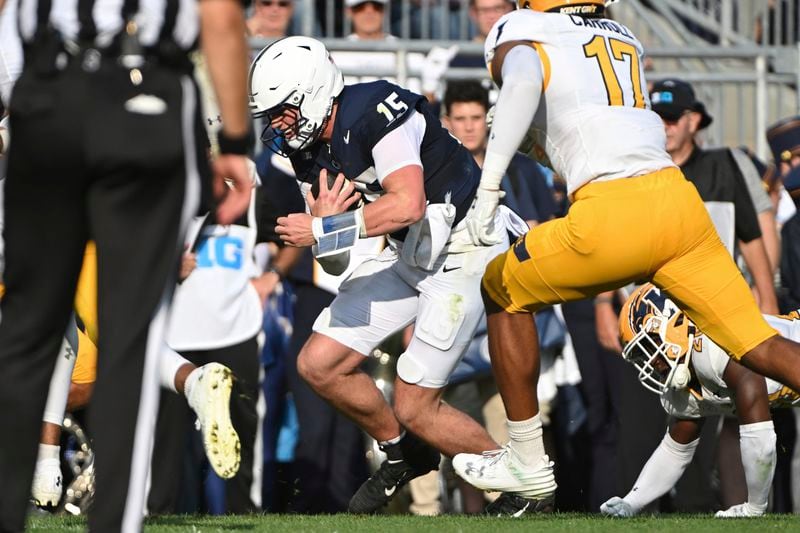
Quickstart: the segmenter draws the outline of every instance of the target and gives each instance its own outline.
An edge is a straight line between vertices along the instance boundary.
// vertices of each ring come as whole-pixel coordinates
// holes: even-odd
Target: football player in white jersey
[[[639,379],[643,386],[660,395],[663,408],[670,416],[671,422],[662,442],[645,465],[631,491],[623,498],[613,497],[601,506],[601,513],[614,516],[633,516],[648,504],[672,489],[691,461],[699,441],[700,431],[706,416],[734,413],[740,420],[740,446],[748,492],[747,501],[717,513],[718,517],[760,516],[765,512],[776,461],[776,438],[769,408],[794,406],[800,403],[800,394],[785,385],[755,373],[734,361],[716,344],[702,333],[667,295],[650,283],[637,288],[625,304],[619,318],[620,334],[624,345],[622,356],[639,370]],[[800,314],[796,311],[786,316],[763,315],[767,322],[786,338],[800,342]]]
[[[604,17],[605,0],[520,0],[520,9],[503,16],[492,29],[485,44],[487,66],[500,89],[480,184],[472,214],[466,219],[474,242],[493,243],[501,236],[493,221],[499,199],[501,178],[517,149],[547,163],[566,180],[572,204],[567,216],[535,227],[487,266],[482,285],[488,323],[490,352],[496,381],[506,408],[510,441],[504,449],[456,456],[453,462],[456,473],[478,488],[516,493],[516,502],[509,501],[508,510],[536,508],[555,493],[553,464],[545,454],[536,390],[539,368],[536,328],[529,315],[549,305],[591,297],[638,280],[651,280],[684,308],[688,317],[733,358],[758,372],[800,389],[800,344],[784,339],[763,319],[748,287],[716,233],[695,187],[687,181],[665,151],[665,135],[658,116],[651,110],[644,77],[642,45],[628,28]]]

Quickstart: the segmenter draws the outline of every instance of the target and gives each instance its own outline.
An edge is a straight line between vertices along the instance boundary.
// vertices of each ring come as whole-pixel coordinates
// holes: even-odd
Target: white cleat
[[[481,455],[473,454],[457,454],[452,461],[453,467],[457,474],[466,481],[477,488],[488,491],[508,492],[517,493],[526,498],[541,500],[553,496],[557,486],[555,481],[553,468],[554,464],[546,454],[534,466],[528,466],[517,460],[507,445],[504,449],[485,452]]]
[[[240,462],[240,441],[238,435],[232,425],[230,417],[230,399],[233,381],[230,369],[218,363],[209,363],[198,368],[201,373],[193,387],[187,402],[197,415],[197,427],[202,433],[203,444],[209,461],[215,472],[223,479],[230,479],[237,473]]]
[[[735,505],[725,510],[721,510],[716,513],[714,517],[721,518],[732,518],[755,517],[764,515],[765,511],[749,504],[750,503],[746,503]]]
[[[36,505],[40,507],[56,507],[61,499],[63,486],[60,459],[43,459],[37,461],[32,488],[32,497]]]

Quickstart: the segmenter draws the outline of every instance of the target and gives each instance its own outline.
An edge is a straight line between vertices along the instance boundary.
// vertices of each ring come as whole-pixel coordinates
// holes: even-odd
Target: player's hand
[[[280,276],[275,271],[268,271],[258,277],[251,279],[251,282],[257,293],[263,309],[266,307],[266,301],[273,292],[280,281]]]
[[[314,245],[316,241],[313,234],[312,225],[313,216],[305,213],[294,213],[284,217],[279,217],[277,220],[276,231],[284,242],[290,246],[301,247]]]
[[[612,302],[597,302],[595,305],[595,324],[597,337],[600,344],[604,349],[618,353],[622,353],[622,348],[619,337],[618,317]]]
[[[614,496],[601,505],[600,508],[601,513],[608,516],[617,517],[630,517],[635,516],[636,513],[630,504],[622,498]]]
[[[764,510],[760,510],[746,502],[745,503],[733,506],[728,509],[718,511],[714,517],[721,518],[756,517],[764,515]]]
[[[226,225],[235,222],[246,210],[250,202],[251,192],[255,182],[246,156],[233,154],[221,154],[212,161],[214,195],[219,202],[216,211],[216,219],[219,224]]]
[[[436,92],[443,76],[449,67],[450,63],[457,53],[459,48],[456,44],[448,48],[434,46],[427,55],[422,66],[422,89],[424,93],[429,94]]]
[[[468,231],[473,244],[477,246],[484,245],[494,245],[502,242],[503,238],[502,232],[504,228],[495,228],[495,215],[500,200],[504,195],[503,191],[499,190],[490,190],[479,187],[476,196],[474,205],[467,215],[466,222]]]
[[[181,263],[179,275],[179,279],[181,282],[188,278],[189,276],[197,266],[196,254],[189,252],[185,252],[181,259]]]
[[[316,199],[310,189],[305,197],[312,215],[318,217],[322,217],[340,214],[346,211],[360,199],[361,195],[355,191],[355,185],[353,181],[347,180],[343,174],[339,173],[329,189],[329,180],[328,171],[324,169],[320,172],[319,181],[319,193]]]

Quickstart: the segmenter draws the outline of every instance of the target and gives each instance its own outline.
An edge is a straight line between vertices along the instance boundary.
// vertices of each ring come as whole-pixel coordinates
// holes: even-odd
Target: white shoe
[[[457,454],[452,461],[453,467],[457,474],[470,484],[482,490],[517,493],[527,498],[542,499],[552,496],[555,492],[557,486],[555,481],[553,469],[554,463],[545,455],[534,466],[526,466],[518,460],[507,446],[500,450],[487,451],[480,455],[472,454]]]
[[[240,440],[230,420],[230,398],[233,381],[230,369],[218,363],[209,363],[196,369],[201,373],[192,387],[191,395],[187,397],[189,405],[197,415],[197,426],[201,431],[206,454],[213,469],[222,479],[229,479],[237,473],[240,462]]]
[[[57,506],[61,498],[63,486],[60,459],[43,459],[37,461],[32,488],[32,497],[36,505],[40,507]]]
[[[745,503],[733,506],[726,510],[718,511],[714,516],[718,518],[729,518],[752,517],[756,517],[764,515],[765,511],[757,508],[746,502]]]

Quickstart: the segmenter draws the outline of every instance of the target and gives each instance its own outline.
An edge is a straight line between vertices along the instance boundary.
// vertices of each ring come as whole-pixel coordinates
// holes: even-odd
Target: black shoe
[[[438,451],[407,433],[398,445],[399,449],[385,450],[390,458],[384,461],[376,472],[367,480],[361,486],[351,499],[348,508],[349,513],[366,514],[375,513],[385,506],[396,493],[400,489],[413,479],[434,470],[438,470],[440,455]],[[401,449],[403,459],[392,460],[391,456],[396,458]]]
[[[499,517],[505,516],[517,518],[525,514],[529,514],[548,513],[553,512],[554,500],[552,496],[542,499],[531,499],[525,498],[517,493],[503,492],[495,501],[487,505],[484,512],[488,515]]]

